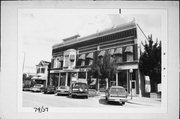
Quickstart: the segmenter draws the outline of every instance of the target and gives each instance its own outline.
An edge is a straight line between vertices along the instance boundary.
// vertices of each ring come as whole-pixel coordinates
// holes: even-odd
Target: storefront
[[[62,40],[65,42],[59,44],[55,44],[52,48],[52,67],[50,73],[53,76],[50,76],[55,86],[62,86],[60,85],[70,86],[72,82],[80,81],[88,83],[90,87],[96,88],[96,89],[105,91],[109,87],[114,85],[118,86],[122,86],[126,89],[128,93],[135,96],[140,95],[141,97],[141,92],[144,84],[141,82],[141,78],[138,67],[138,59],[140,55],[139,49],[139,45],[137,41],[138,40],[137,29],[136,23],[134,21],[118,26],[112,29],[107,29],[98,33],[92,34],[88,36],[82,37],[78,35],[73,36]],[[110,60],[115,61],[117,67],[117,71],[111,79],[101,79],[97,76],[89,76],[88,71],[91,65],[96,63],[97,59],[101,59],[100,62],[103,61],[103,57],[107,51],[111,55]]]

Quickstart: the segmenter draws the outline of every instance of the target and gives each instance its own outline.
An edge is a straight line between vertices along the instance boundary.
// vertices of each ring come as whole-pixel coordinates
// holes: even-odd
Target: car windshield
[[[77,83],[72,87],[76,87],[87,88],[87,85],[83,83]]]
[[[62,86],[58,88],[62,89],[67,89],[69,87],[64,86]]]
[[[35,87],[41,87],[41,84],[37,84],[35,85],[33,86]]]
[[[111,93],[115,93],[126,94],[126,92],[124,88],[111,88],[110,91]]]

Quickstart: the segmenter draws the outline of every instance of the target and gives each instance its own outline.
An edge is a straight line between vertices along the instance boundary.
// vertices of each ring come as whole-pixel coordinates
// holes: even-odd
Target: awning
[[[93,53],[89,53],[86,57],[86,58],[93,59]]]
[[[45,77],[39,76],[35,76],[30,79],[34,80],[46,80]]]
[[[105,51],[104,50],[100,52],[98,56],[98,57],[102,57],[101,56],[103,57],[105,55]]]
[[[133,53],[133,46],[127,46],[125,52],[128,53],[126,52]]]
[[[110,55],[113,55],[114,53],[114,49],[110,49],[109,52]]]
[[[115,55],[120,54],[122,54],[122,48],[117,48],[115,52],[114,53]]]
[[[79,58],[79,59],[84,60],[85,60],[85,54],[81,54]]]
[[[70,60],[75,60],[75,55],[70,55]]]

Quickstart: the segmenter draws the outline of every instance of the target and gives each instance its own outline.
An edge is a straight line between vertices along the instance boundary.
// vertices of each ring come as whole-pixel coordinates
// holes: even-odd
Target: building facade
[[[48,70],[50,63],[51,62],[46,61],[42,61],[44,60],[40,61],[38,65],[36,65],[36,75],[31,78],[34,85],[35,84],[43,84],[45,86],[49,85],[48,84],[48,77],[49,73],[48,75]]]
[[[107,52],[111,55],[111,59],[114,59],[117,66],[117,70],[115,78],[110,81],[110,85],[116,85],[125,87],[128,93],[131,93],[135,96],[142,96],[142,92],[145,90],[144,83],[142,80],[142,76],[138,68],[138,62],[140,55],[140,45],[138,42],[139,38],[137,37],[140,36],[138,32],[140,31],[135,21],[131,21],[131,22],[109,29],[84,37],[77,35],[64,39],[63,38],[63,43],[57,44],[52,47],[52,57],[50,75],[50,81],[53,82],[53,85],[58,86],[64,85],[69,86],[76,81],[81,81],[88,82],[88,71],[90,67],[97,59],[101,59]],[[98,83],[100,89],[109,87],[107,81],[101,78]],[[95,82],[96,77],[91,77]],[[106,81],[105,83],[102,81]],[[94,84],[96,83],[91,83]],[[132,87],[132,92],[131,90]]]

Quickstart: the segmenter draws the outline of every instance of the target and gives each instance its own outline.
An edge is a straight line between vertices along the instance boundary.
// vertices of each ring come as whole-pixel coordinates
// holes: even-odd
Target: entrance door
[[[134,80],[131,81],[132,91],[132,95],[135,96],[136,94],[136,81]]]

